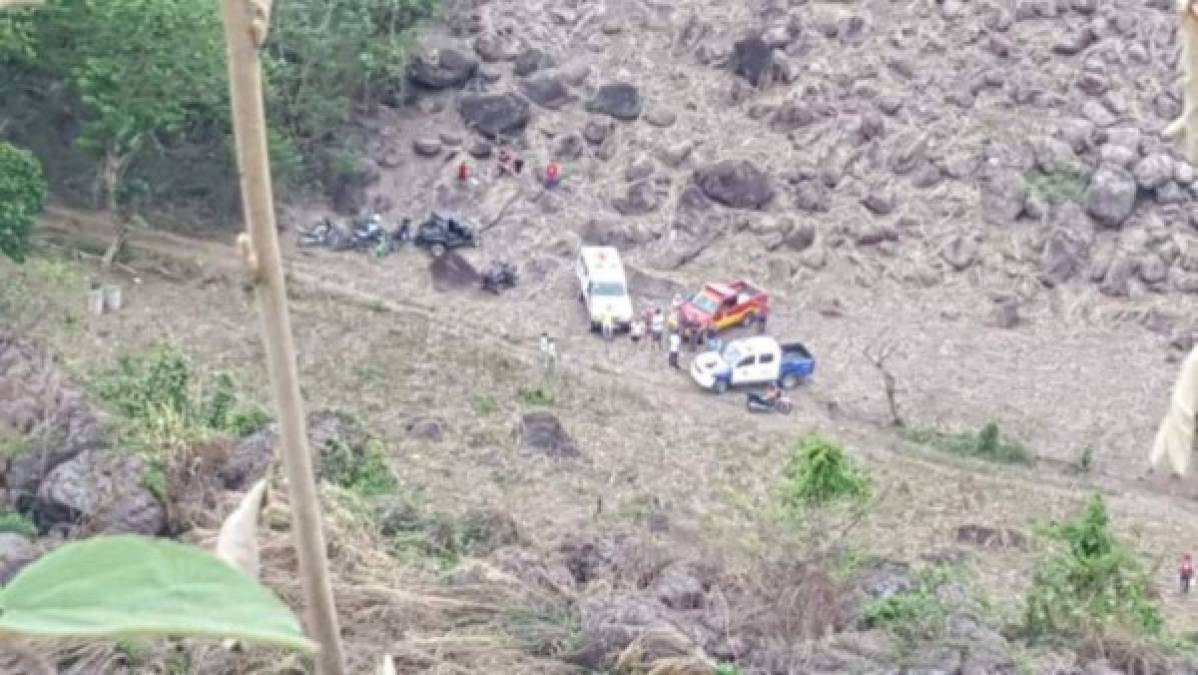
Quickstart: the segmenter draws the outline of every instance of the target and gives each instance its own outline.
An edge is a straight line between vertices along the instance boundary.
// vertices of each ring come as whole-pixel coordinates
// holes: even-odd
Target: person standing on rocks
[[[638,317],[632,321],[630,328],[630,337],[634,348],[639,348],[641,339],[644,336],[646,327],[642,318]]]
[[[614,316],[613,311],[609,306],[603,310],[601,321],[601,330],[604,341],[610,344],[614,336]]]
[[[551,160],[546,167],[545,174],[545,187],[548,189],[552,189],[556,187],[559,181],[560,175],[560,167],[556,162]]]
[[[1188,553],[1184,555],[1179,572],[1181,593],[1188,594],[1194,574],[1194,569],[1191,554]]]
[[[675,331],[670,333],[669,338],[669,352],[668,361],[670,367],[680,370],[679,358],[681,346],[681,336]]]
[[[652,346],[654,350],[661,350],[664,346],[663,341],[664,337],[665,321],[664,314],[660,308],[654,307],[652,313],[650,320],[650,327]]]

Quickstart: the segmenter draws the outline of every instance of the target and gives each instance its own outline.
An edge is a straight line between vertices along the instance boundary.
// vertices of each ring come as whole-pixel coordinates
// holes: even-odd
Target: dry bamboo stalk
[[[1163,132],[1164,136],[1174,138],[1181,137],[1186,158],[1191,164],[1198,164],[1198,9],[1195,5],[1195,0],[1176,0],[1176,9],[1179,14],[1179,29],[1181,44],[1181,56],[1179,62],[1183,78],[1183,111],[1179,118],[1170,124]]]
[[[281,447],[293,516],[292,534],[298,555],[301,578],[306,597],[308,630],[320,645],[319,670],[326,675],[343,675],[345,669],[337,617],[328,574],[325,543],[319,504],[309,450],[274,215],[260,65],[257,51],[265,41],[270,11],[269,0],[222,0],[233,118],[247,234],[241,234],[238,243],[258,300],[270,378],[281,429]]]

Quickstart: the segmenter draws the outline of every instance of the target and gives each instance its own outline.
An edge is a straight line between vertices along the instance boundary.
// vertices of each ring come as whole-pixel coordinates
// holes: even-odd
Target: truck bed
[[[811,353],[802,343],[796,342],[789,343],[779,343],[783,359],[798,357],[801,358],[814,361],[814,358]]]

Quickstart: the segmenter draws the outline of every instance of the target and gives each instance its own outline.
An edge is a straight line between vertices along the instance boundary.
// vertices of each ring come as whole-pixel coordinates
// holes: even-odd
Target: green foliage
[[[369,439],[359,446],[355,446],[340,440],[331,440],[321,450],[322,461],[321,470],[324,477],[331,482],[364,497],[393,494],[399,485],[395,476],[386,462],[383,444],[376,439]]]
[[[1078,454],[1078,456],[1074,463],[1074,472],[1081,474],[1088,474],[1093,471],[1094,465],[1093,448],[1089,446],[1085,446]]]
[[[32,637],[128,638],[136,636],[183,637],[195,636],[226,637],[310,652],[314,649],[291,610],[268,589],[222,561],[197,548],[162,539],[125,535],[96,537],[62,546],[22,570],[0,593],[0,632]]]
[[[42,210],[46,195],[46,184],[40,162],[28,151],[0,141],[0,253],[19,263],[25,260],[31,234],[36,217]],[[0,29],[0,41],[5,36]]]
[[[1001,463],[1015,463],[1030,464],[1034,463],[1034,458],[1024,445],[1016,440],[1003,437],[997,423],[989,422],[982,429],[975,433],[945,433],[934,430],[911,430],[907,432],[907,437],[916,442],[930,445],[944,451],[969,457],[973,457]]]
[[[498,403],[494,397],[489,394],[476,394],[474,398],[474,410],[480,416],[488,416],[496,413],[499,409]]]
[[[810,435],[803,439],[792,452],[784,471],[782,494],[784,505],[791,509],[809,506],[820,506],[843,500],[861,500],[869,497],[871,490],[869,477],[849,459],[840,445],[817,435]]]
[[[0,8],[0,65],[13,62],[19,63],[31,61],[35,55],[35,36],[33,31],[32,14],[34,10],[30,9],[6,10]]]
[[[909,591],[893,594],[888,597],[869,601],[862,609],[862,619],[868,626],[888,629],[903,638],[912,641],[934,639],[943,631],[947,618],[953,607],[941,597],[940,589],[954,579],[954,569],[943,566],[929,566],[919,570],[916,574],[914,587]]]
[[[743,671],[737,666],[733,664],[719,664],[716,669],[714,675],[743,675]]]
[[[162,143],[214,122],[223,125],[227,87],[225,81],[223,34],[215,6],[191,0],[52,0],[37,15],[39,64],[51,78],[65,80],[87,112],[79,144],[98,158],[111,162],[101,170],[113,172],[111,189],[120,190],[120,178],[131,157],[153,142]]]
[[[1084,168],[1076,165],[1067,164],[1051,167],[1045,171],[1034,170],[1027,173],[1024,178],[1029,190],[1033,196],[1038,197],[1050,205],[1055,205],[1068,201],[1080,203],[1083,199],[1088,182],[1088,176]]]
[[[409,564],[430,566],[438,570],[451,569],[464,557],[485,552],[483,547],[495,537],[493,530],[504,527],[486,513],[472,510],[460,515],[430,509],[412,494],[402,494],[384,503],[377,516],[379,531],[389,541],[391,554]]]
[[[553,407],[556,403],[556,399],[552,391],[542,386],[534,387],[521,387],[518,391],[519,398],[526,404],[535,406],[548,407]]]
[[[18,534],[32,538],[37,536],[37,529],[31,518],[24,514],[12,511],[0,511],[0,532]]]
[[[116,368],[103,372],[94,379],[94,388],[98,396],[112,407],[118,415],[117,431],[126,445],[154,456],[161,451],[182,448],[211,437],[229,435],[242,436],[257,430],[269,419],[260,407],[241,402],[232,377],[222,373],[206,380],[197,377],[191,362],[179,347],[164,342],[147,355],[139,358],[127,357],[120,359]]]
[[[1164,625],[1163,617],[1157,604],[1150,596],[1150,578],[1135,555],[1117,539],[1111,528],[1110,518],[1102,497],[1096,494],[1091,497],[1083,513],[1073,519],[1046,527],[1043,534],[1056,545],[1054,554],[1039,563],[1026,602],[1024,628],[1030,637],[1092,638],[1110,633],[1131,631],[1136,634],[1152,637],[1160,636]]]

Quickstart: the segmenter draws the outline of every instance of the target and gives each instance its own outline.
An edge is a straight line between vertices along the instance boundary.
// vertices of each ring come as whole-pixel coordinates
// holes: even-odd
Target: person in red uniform
[[[469,169],[467,164],[464,160],[458,165],[458,179],[460,182],[464,182],[468,179],[469,175]]]
[[[545,183],[547,188],[554,188],[559,181],[560,169],[559,165],[554,161],[550,161],[546,167],[545,176]]]
[[[1189,589],[1194,575],[1194,569],[1191,554],[1188,553],[1184,555],[1179,572],[1181,590],[1183,594],[1188,594]]]

